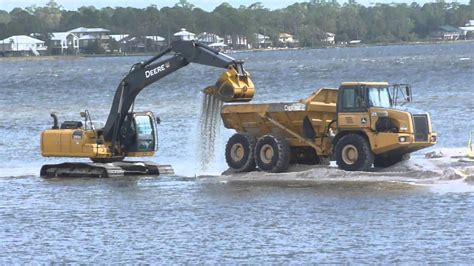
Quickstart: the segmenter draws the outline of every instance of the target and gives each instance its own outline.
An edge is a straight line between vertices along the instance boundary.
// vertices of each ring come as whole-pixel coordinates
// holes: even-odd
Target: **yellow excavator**
[[[168,165],[159,165],[151,162],[139,161],[125,161],[125,157],[147,157],[154,156],[157,149],[157,125],[159,121],[151,111],[134,112],[134,101],[138,94],[147,86],[191,63],[206,65],[226,69],[214,86],[208,87],[205,92],[213,95],[225,102],[243,102],[251,100],[255,92],[255,87],[248,74],[243,67],[243,62],[226,55],[204,44],[194,41],[174,41],[162,52],[146,61],[134,64],[127,75],[121,81],[116,91],[107,120],[103,126],[91,120],[89,111],[81,112],[82,121],[65,121],[59,125],[57,114],[51,114],[54,121],[51,129],[44,130],[41,135],[41,151],[43,157],[65,157],[90,158],[92,162],[74,162],[44,165],[40,172],[40,177],[107,177],[127,175],[149,175],[172,174],[174,170]]]

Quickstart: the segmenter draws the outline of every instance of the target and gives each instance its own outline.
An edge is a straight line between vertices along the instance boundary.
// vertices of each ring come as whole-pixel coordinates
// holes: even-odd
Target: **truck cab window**
[[[389,89],[388,87],[373,87],[368,89],[369,91],[369,102],[371,107],[375,107],[390,108],[392,107],[392,101],[390,96]]]
[[[365,111],[367,108],[366,100],[365,89],[358,87],[354,87],[356,88],[345,88],[342,93],[343,97],[342,105],[342,111],[345,112],[354,112]]]

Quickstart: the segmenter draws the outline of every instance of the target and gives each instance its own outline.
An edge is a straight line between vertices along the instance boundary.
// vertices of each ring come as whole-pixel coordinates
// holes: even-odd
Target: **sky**
[[[173,6],[179,1],[177,0],[107,0],[55,0],[64,8],[70,10],[75,10],[82,6],[95,6],[96,8],[100,8],[108,6],[115,7],[127,7],[129,6],[139,8],[147,7],[153,4],[157,5],[159,9],[166,6]],[[236,7],[243,5],[247,6],[256,2],[262,2],[265,7],[272,9],[284,8],[296,2],[305,2],[309,1],[295,0],[227,0],[232,5]],[[17,6],[22,8],[34,5],[43,6],[49,1],[47,0],[0,0],[0,10],[5,10],[10,11]],[[217,6],[226,0],[189,0],[187,1],[198,7],[208,11],[212,11]],[[370,5],[376,2],[379,3],[406,3],[417,2],[421,4],[428,2],[434,2],[434,0],[357,0],[357,2],[366,5]],[[464,4],[470,0],[458,0],[457,2]],[[341,3],[345,2],[345,0],[337,0]],[[446,2],[451,2],[451,0],[446,0]]]

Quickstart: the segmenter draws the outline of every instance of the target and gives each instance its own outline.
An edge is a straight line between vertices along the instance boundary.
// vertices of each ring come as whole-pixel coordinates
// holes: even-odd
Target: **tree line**
[[[278,39],[278,34],[284,32],[292,34],[299,40],[301,46],[310,47],[318,46],[326,31],[335,33],[337,43],[358,39],[366,43],[386,43],[422,40],[427,38],[442,25],[462,26],[469,20],[474,18],[474,0],[470,0],[469,4],[461,4],[457,2],[448,3],[442,0],[421,5],[414,2],[410,4],[375,4],[368,6],[361,5],[354,0],[350,0],[342,5],[335,0],[311,0],[307,2],[293,4],[285,8],[273,10],[268,9],[259,2],[246,6],[235,7],[225,2],[209,12],[193,5],[185,0],[181,0],[172,7],[158,8],[155,4],[144,8],[122,7],[106,7],[99,9],[92,6],[84,6],[74,11],[65,9],[52,0],[44,6],[33,6],[25,8],[16,8],[10,11],[0,10],[0,40],[13,35],[36,33],[47,37],[49,32],[67,31],[79,27],[100,27],[108,29],[117,34],[130,34],[136,36],[159,35],[168,39],[181,28],[197,33],[210,32],[223,36],[246,36],[250,41],[254,39],[254,33],[260,33],[270,37],[274,41]]]

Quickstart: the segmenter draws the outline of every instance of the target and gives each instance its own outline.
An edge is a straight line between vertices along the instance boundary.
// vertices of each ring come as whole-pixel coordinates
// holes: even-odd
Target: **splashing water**
[[[204,94],[202,102],[201,110],[200,125],[200,137],[199,141],[201,170],[206,170],[214,158],[215,154],[216,136],[218,135],[220,127],[220,111],[224,102],[217,98],[212,95]]]

